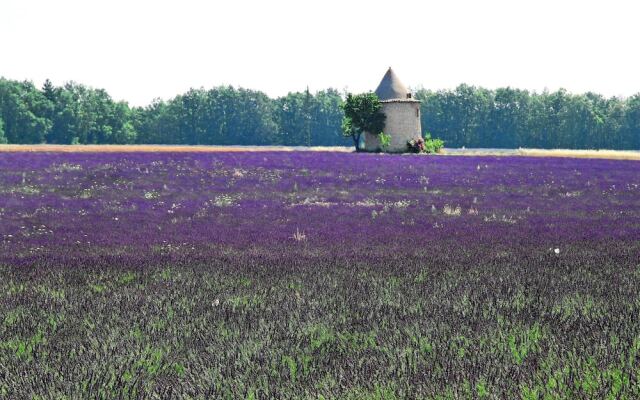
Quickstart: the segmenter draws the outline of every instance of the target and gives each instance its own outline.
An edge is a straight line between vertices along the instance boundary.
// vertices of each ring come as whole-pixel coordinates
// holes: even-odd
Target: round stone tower
[[[407,141],[422,137],[420,117],[420,101],[413,98],[411,93],[402,83],[390,67],[384,76],[375,92],[382,104],[382,112],[386,115],[386,119],[384,133],[390,136],[390,145],[383,151],[392,152],[403,152],[407,151]],[[370,133],[368,131],[365,135],[365,151],[378,151],[382,150],[378,134],[380,132]]]

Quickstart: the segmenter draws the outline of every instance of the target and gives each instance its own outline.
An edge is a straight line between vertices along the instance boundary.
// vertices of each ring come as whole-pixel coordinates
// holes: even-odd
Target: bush
[[[389,147],[391,140],[391,136],[388,134],[383,133],[385,132],[380,132],[378,136],[379,137],[381,150],[385,150]]]
[[[436,153],[440,151],[444,146],[444,141],[438,138],[432,139],[430,133],[426,131],[425,135],[424,146],[424,152],[429,153]]]

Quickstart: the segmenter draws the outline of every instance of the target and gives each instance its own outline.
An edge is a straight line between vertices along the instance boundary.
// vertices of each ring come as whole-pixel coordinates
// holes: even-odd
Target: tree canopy
[[[349,145],[349,137],[364,131],[380,132],[384,124],[379,121],[361,120],[355,117],[357,110],[370,112],[376,107],[371,94],[350,97],[332,89],[311,93],[307,90],[272,99],[262,92],[228,86],[192,89],[169,100],[156,100],[145,107],[131,107],[126,102],[114,101],[106,91],[71,82],[57,87],[47,80],[40,89],[30,82],[14,81],[0,78],[0,143],[113,144],[142,143],[146,144],[291,145]],[[640,93],[626,99],[615,97],[607,98],[595,93],[571,94],[564,90],[538,93],[508,87],[492,90],[466,85],[461,85],[452,90],[431,91],[422,89],[415,92],[415,98],[421,100],[422,129],[445,141],[448,147],[541,148],[612,149],[640,149]]]
[[[359,150],[360,138],[363,133],[368,132],[375,134],[381,133],[384,128],[386,116],[381,110],[381,104],[379,98],[375,93],[371,92],[357,95],[347,94],[346,100],[342,105],[344,116],[342,124],[343,135],[352,138],[357,152]]]
[[[533,148],[619,149],[640,149],[640,94],[624,99],[615,97],[609,98],[593,93],[574,95],[562,89],[554,92],[533,93],[509,87],[491,90],[461,84],[456,89],[438,91],[418,90],[415,97],[421,101],[421,120],[423,129],[444,140],[448,147],[475,147],[508,148],[524,147]]]

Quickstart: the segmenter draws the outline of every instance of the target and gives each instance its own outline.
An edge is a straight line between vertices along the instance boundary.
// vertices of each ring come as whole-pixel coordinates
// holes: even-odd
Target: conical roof
[[[407,99],[407,95],[409,92],[407,88],[399,79],[393,70],[392,70],[390,66],[374,93],[379,97],[380,100]]]

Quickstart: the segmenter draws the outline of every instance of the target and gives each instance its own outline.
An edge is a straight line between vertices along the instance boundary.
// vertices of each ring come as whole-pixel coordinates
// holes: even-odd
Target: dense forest
[[[40,89],[30,82],[20,82],[0,78],[0,143],[160,144],[331,145],[351,145],[350,139],[341,135],[343,93],[333,89],[312,93],[307,90],[272,99],[262,92],[225,86],[208,89],[192,89],[167,101],[157,100],[145,107],[131,107],[125,102],[114,101],[106,91],[71,82],[59,88],[46,81]],[[419,89],[414,96],[421,100],[423,130],[443,139],[448,147],[534,148],[619,149],[640,149],[640,94],[624,99],[615,97],[609,98],[593,93],[575,95],[564,90],[538,93],[510,88],[491,90],[461,84],[456,89],[435,91]]]

